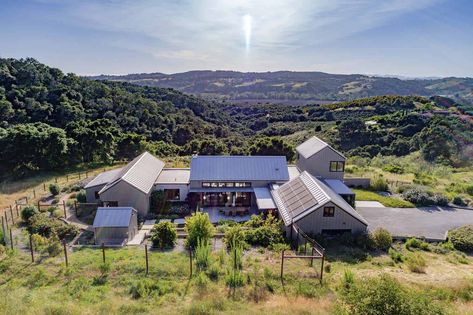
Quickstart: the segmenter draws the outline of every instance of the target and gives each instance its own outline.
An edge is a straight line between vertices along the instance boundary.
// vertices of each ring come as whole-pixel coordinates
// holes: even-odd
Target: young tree
[[[201,242],[208,242],[214,234],[214,227],[210,221],[209,217],[207,213],[198,212],[187,218],[186,219],[185,229],[188,234],[186,241],[187,246],[195,247],[197,244],[199,238]]]
[[[153,246],[161,249],[173,247],[176,241],[177,237],[177,233],[176,228],[174,224],[170,222],[160,222],[154,226],[151,237],[151,241],[153,242]]]

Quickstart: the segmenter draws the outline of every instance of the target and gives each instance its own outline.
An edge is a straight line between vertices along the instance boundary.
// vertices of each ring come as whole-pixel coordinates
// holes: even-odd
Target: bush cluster
[[[449,231],[449,239],[455,248],[456,249],[467,252],[473,252],[473,225],[468,225]]]
[[[382,228],[377,228],[372,234],[373,241],[375,248],[386,251],[392,246],[393,240],[391,234],[386,230]]]
[[[188,234],[186,241],[186,245],[192,247],[196,247],[199,239],[202,242],[208,242],[212,237],[214,233],[214,227],[210,221],[208,214],[200,212],[197,212],[190,217],[186,218],[185,229]]]
[[[270,213],[265,220],[262,214],[260,215],[253,215],[250,220],[241,225],[234,225],[226,229],[224,240],[227,246],[230,247],[233,241],[245,247],[245,243],[258,246],[269,247],[277,244],[284,243],[284,235],[281,226],[282,222]]]
[[[418,206],[422,206],[437,205],[444,206],[448,205],[448,198],[442,194],[438,193],[434,193],[430,192],[418,187],[416,187],[407,189],[402,193],[402,197],[406,200],[412,202]]]
[[[38,209],[36,207],[32,206],[25,206],[21,211],[21,217],[23,221],[27,222],[35,215],[40,213]]]
[[[78,229],[75,225],[66,224],[56,219],[48,217],[45,213],[38,213],[31,217],[28,222],[28,231],[32,234],[37,234],[47,238],[53,237],[53,235],[57,235],[60,239],[70,239],[74,237],[79,233]]]
[[[151,236],[151,240],[154,246],[162,249],[169,248],[173,247],[176,241],[177,237],[177,233],[176,228],[174,224],[170,222],[166,222],[162,221],[164,222],[160,222],[154,226]]]
[[[403,286],[395,279],[387,275],[382,275],[378,277],[365,280],[359,281],[351,275],[347,277],[342,286],[341,295],[341,304],[337,306],[340,313],[345,314],[361,315],[380,314],[414,315],[441,314],[445,314],[445,310],[428,295],[424,294],[420,294],[415,290],[411,290]]]
[[[54,196],[56,196],[60,193],[60,189],[59,185],[55,184],[51,184],[49,185],[49,189],[50,193]]]
[[[375,176],[371,181],[370,185],[370,189],[374,191],[388,191],[389,187],[387,181],[381,176]]]
[[[406,249],[410,250],[412,248],[420,249],[425,251],[429,250],[429,245],[427,242],[420,240],[416,238],[411,238],[407,240],[405,244]]]

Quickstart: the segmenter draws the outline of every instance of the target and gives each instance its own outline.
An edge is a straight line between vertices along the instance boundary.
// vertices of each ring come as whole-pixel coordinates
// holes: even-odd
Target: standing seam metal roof
[[[296,222],[307,215],[320,208],[330,201],[355,218],[367,226],[368,224],[365,219],[354,209],[339,195],[330,188],[323,182],[304,171],[301,175],[287,183],[272,191],[273,196],[282,218],[286,226],[289,226],[292,222]],[[295,183],[302,183],[307,189],[289,188]],[[304,200],[304,202],[294,203],[300,199]]]
[[[105,227],[129,227],[133,212],[136,214],[137,212],[134,208],[130,207],[99,207],[96,214],[93,225],[94,228]]]
[[[84,188],[88,188],[97,186],[107,184],[115,178],[117,174],[121,171],[121,168],[117,169],[116,169],[103,172],[99,174],[88,183]]]
[[[206,181],[289,181],[286,157],[282,156],[194,156],[191,160],[190,169],[191,167],[190,180]]]
[[[144,152],[139,156],[134,159],[128,164],[116,175],[114,179],[107,184],[99,193],[100,194],[107,190],[119,182],[123,180],[144,193],[148,193],[152,188],[156,180],[164,167],[165,163],[158,159],[148,152]]]
[[[314,155],[323,149],[327,147],[331,149],[343,158],[345,159],[345,156],[325,142],[319,138],[315,136],[312,137],[296,147],[296,151],[305,158],[307,159]]]

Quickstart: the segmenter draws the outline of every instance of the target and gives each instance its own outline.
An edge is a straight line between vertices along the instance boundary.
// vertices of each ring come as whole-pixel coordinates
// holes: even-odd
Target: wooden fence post
[[[64,218],[67,219],[66,207],[66,203],[64,199],[63,201],[63,206],[64,214]]]
[[[74,200],[74,205],[76,217],[78,216],[77,206],[77,202],[78,201]]]
[[[148,275],[149,271],[148,256],[148,248],[146,243],[145,246],[145,250],[146,266],[146,275]]]
[[[68,182],[69,177],[67,173],[66,178],[66,182]]]
[[[47,184],[43,183],[43,190],[46,191],[46,185]]]
[[[192,266],[192,247],[189,247],[189,254],[190,270],[190,276],[191,278],[193,273]]]
[[[25,199],[27,205],[28,203],[28,196],[25,196]]]
[[[68,260],[67,247],[66,242],[67,241],[63,240],[63,244],[64,250],[65,260],[66,268],[68,268]]]
[[[19,217],[20,216],[18,206],[16,208],[17,217]],[[20,206],[20,208],[21,208],[21,207]]]
[[[321,268],[320,278],[320,282],[321,284],[323,280],[323,276],[324,260],[325,256],[324,253],[322,257]]]
[[[78,176],[79,174],[79,181],[81,179],[81,175],[79,171]]]
[[[30,247],[31,259],[32,263],[34,263],[34,252],[32,239],[32,235],[30,232],[29,237],[29,243]]]
[[[102,244],[102,249],[103,263],[107,262],[106,261],[105,254],[105,247],[103,242]]]
[[[284,261],[285,251],[283,248],[281,256],[281,265],[280,276],[282,282],[283,279],[283,275]]]
[[[313,267],[313,256],[311,259],[311,267]],[[312,246],[312,251],[311,255],[314,256],[314,249]]]
[[[5,229],[4,220],[3,216],[1,216],[2,226],[2,230],[3,234],[2,234],[5,241],[6,234]]]
[[[13,241],[12,228],[10,228],[10,236],[11,250],[13,250]]]
[[[38,199],[37,205],[38,211],[41,211],[40,206],[40,202]]]
[[[8,227],[8,222],[7,213],[5,210],[4,214],[6,226],[7,230],[9,226]]]
[[[10,204],[10,212],[12,221],[12,225],[15,224],[13,213],[12,207]],[[17,207],[18,207],[17,203],[16,206]]]

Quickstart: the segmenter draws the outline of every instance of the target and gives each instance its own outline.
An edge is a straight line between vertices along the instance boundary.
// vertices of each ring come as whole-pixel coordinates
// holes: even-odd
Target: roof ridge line
[[[328,200],[332,201],[332,199],[319,184],[315,181],[313,176],[306,171],[304,171],[305,174],[306,172],[312,182],[319,188],[328,199]],[[315,199],[315,197],[312,191],[310,191],[311,193],[314,197]],[[330,186],[329,189],[331,189]]]
[[[143,152],[138,160],[125,172],[126,173],[122,175],[119,179],[123,179],[124,180],[128,183],[130,183],[130,182],[123,178],[131,171],[129,170],[131,170],[139,163],[146,154],[146,153],[151,154],[146,151],[144,152]]]

